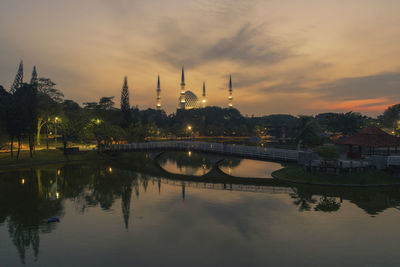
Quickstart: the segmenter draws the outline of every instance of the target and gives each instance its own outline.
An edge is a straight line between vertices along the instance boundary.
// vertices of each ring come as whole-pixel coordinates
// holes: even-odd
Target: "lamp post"
[[[191,132],[192,134],[191,130],[192,132],[192,126],[190,125],[188,125],[187,130],[188,128],[188,134],[190,138],[191,136]]]
[[[60,119],[57,117],[56,116],[54,122],[55,120],[55,147],[57,144],[57,124]]]

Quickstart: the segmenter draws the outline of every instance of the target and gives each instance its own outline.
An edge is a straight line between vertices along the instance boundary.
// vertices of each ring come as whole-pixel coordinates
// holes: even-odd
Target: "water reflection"
[[[88,216],[87,212],[92,209],[108,212],[115,210],[122,229],[130,232],[136,227],[144,227],[131,222],[135,211],[150,213],[157,218],[152,212],[163,207],[162,211],[169,216],[178,216],[174,212],[169,210],[175,202],[184,202],[188,208],[184,210],[186,216],[196,216],[199,207],[209,212],[204,220],[224,219],[223,224],[233,224],[244,233],[252,226],[247,225],[254,212],[266,212],[263,205],[274,195],[278,194],[283,202],[288,201],[297,214],[331,214],[339,212],[343,207],[360,209],[370,216],[377,216],[387,209],[400,207],[400,188],[338,188],[273,184],[266,185],[220,184],[182,181],[158,177],[131,169],[128,167],[110,165],[70,165],[0,173],[0,228],[6,227],[9,238],[17,250],[21,262],[25,263],[28,249],[33,251],[34,259],[38,259],[41,236],[58,231],[66,217],[73,215],[65,212],[67,205],[72,205],[78,214]],[[187,164],[202,169],[203,158],[194,152],[190,157],[197,160],[193,162],[177,159],[166,159],[182,165]],[[186,217],[180,217],[172,222],[178,227],[188,227]],[[238,217],[231,215],[221,216],[227,213],[249,214],[237,221],[226,222],[228,218]],[[215,210],[217,206],[227,202],[237,203],[231,207]],[[61,217],[61,223],[47,223],[47,217]],[[270,210],[276,206],[276,202],[268,202]],[[155,226],[159,225],[156,219],[148,223]],[[196,209],[194,209],[194,196],[197,196]],[[282,217],[289,210],[280,210]],[[207,192],[213,190],[212,199]],[[233,191],[228,196],[223,191]],[[204,164],[211,165],[206,159]],[[199,195],[204,195],[204,199],[200,199]],[[240,160],[234,163],[241,164]],[[152,231],[157,231],[155,227]]]
[[[167,152],[162,155],[158,158],[158,162],[162,168],[171,173],[200,176],[207,174],[212,168],[213,164],[220,162],[219,166],[224,167],[230,167],[230,168],[238,166],[241,162],[242,159],[238,158],[230,158],[229,160],[224,160],[227,157],[213,154],[200,153],[189,151],[185,152]],[[225,161],[219,162],[223,160]]]
[[[271,173],[283,167],[281,163],[262,161],[256,160],[244,159],[236,157],[230,157],[212,154],[198,153],[190,151],[186,152],[168,152],[163,154],[158,160],[160,166],[170,173],[175,173],[179,174],[201,176],[207,174],[211,169],[213,165],[218,162],[218,165],[221,170],[227,174],[237,177],[271,178],[272,178]]]
[[[18,171],[11,173],[2,174],[0,181],[0,223],[6,223],[10,237],[17,250],[22,263],[25,263],[26,250],[31,248],[33,251],[36,260],[39,252],[40,233],[50,233],[56,229],[56,224],[47,224],[47,218],[54,216],[62,216],[63,212],[63,207],[58,190],[58,186],[62,184],[62,180],[57,174],[56,170],[31,170],[27,171]]]
[[[227,164],[220,166],[221,170],[230,175],[237,177],[244,177],[267,178],[272,178],[271,173],[277,170],[282,168],[282,164],[274,162],[260,161],[261,160],[241,159],[238,165],[232,164],[232,158],[227,158]]]

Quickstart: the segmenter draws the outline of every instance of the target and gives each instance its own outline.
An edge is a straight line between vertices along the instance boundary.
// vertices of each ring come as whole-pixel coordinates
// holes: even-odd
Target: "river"
[[[0,173],[0,266],[32,265],[41,266],[217,266],[298,266],[315,265],[336,266],[340,265],[355,266],[400,266],[400,258],[397,248],[400,238],[398,227],[400,220],[400,188],[340,188],[287,185],[260,185],[218,184],[177,180],[146,172],[135,166],[111,164],[90,164],[56,165],[20,170],[4,171]],[[200,176],[210,171],[215,158],[199,153],[178,152],[164,154],[158,160],[159,165],[170,173]],[[228,158],[221,165],[221,170],[230,175],[242,177],[255,177],[271,179],[271,172],[282,167],[280,163]],[[50,217],[58,217],[61,222],[47,223]]]

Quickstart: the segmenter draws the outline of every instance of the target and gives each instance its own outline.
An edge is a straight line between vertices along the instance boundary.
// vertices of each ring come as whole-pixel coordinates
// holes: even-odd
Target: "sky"
[[[29,81],[33,66],[36,65],[39,77],[50,77],[67,98],[80,103],[98,101],[101,96],[115,96],[115,101],[118,106],[124,75],[128,77],[131,104],[141,109],[155,108],[157,76],[161,78],[161,95],[163,108],[169,113],[175,112],[178,104],[181,68],[185,67],[186,88],[201,96],[203,80],[206,84],[208,105],[228,107],[228,81],[231,73],[233,82],[233,105],[246,115],[291,114],[295,115],[353,111],[372,116],[380,115],[389,105],[400,103],[400,0],[341,0],[331,1],[309,0],[88,0],[0,0],[0,84],[9,89],[13,81],[20,59],[24,61],[24,80]]]

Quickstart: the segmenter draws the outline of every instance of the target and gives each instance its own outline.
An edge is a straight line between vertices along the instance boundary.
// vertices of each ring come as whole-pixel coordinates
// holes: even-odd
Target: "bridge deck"
[[[279,149],[273,148],[266,148],[251,146],[203,142],[194,141],[164,141],[160,142],[149,142],[143,143],[121,144],[115,144],[110,147],[110,151],[146,151],[157,150],[161,151],[174,150],[188,150],[211,153],[215,153],[219,154],[266,160],[293,161],[298,161],[298,151],[294,150]]]

